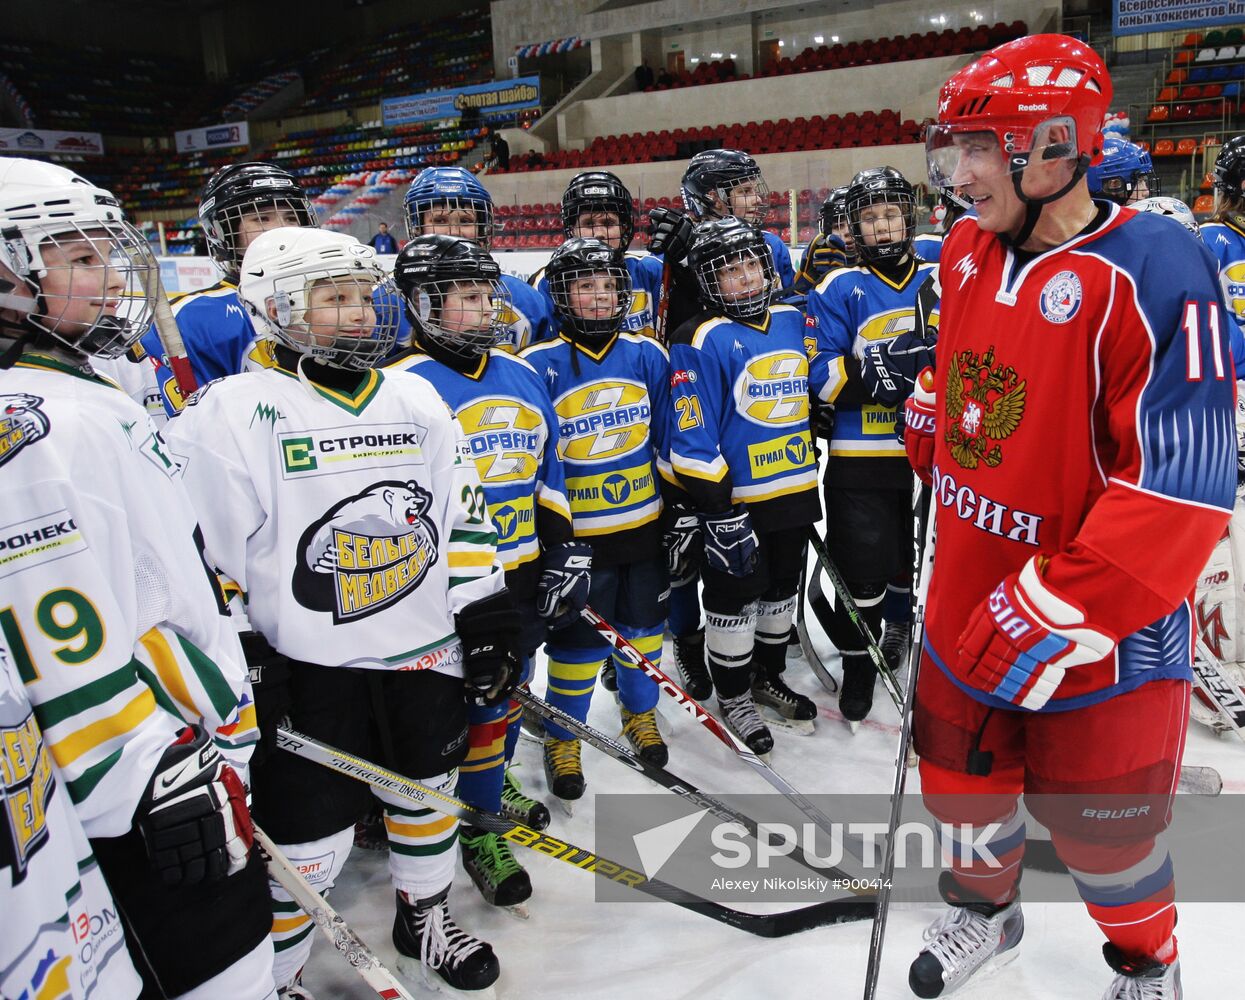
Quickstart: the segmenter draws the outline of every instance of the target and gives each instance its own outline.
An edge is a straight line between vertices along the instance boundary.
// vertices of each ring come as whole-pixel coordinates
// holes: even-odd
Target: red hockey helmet
[[[1025,198],[1019,179],[1032,157],[1076,160],[1073,184],[1101,153],[1103,121],[1114,90],[1106,67],[1099,55],[1086,44],[1065,35],[1045,34],[1024,37],[998,46],[955,74],[940,90],[937,123],[927,129],[927,159],[931,184],[950,189],[962,150],[953,137],[970,133],[992,133],[1007,158],[1020,197],[1028,201],[1049,201],[1065,192],[1042,199]]]

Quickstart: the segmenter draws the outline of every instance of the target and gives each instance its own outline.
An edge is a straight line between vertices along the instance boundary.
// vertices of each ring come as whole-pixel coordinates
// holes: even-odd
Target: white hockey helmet
[[[1136,201],[1127,207],[1134,210],[1166,216],[1181,224],[1195,236],[1201,239],[1201,232],[1191,209],[1182,201],[1174,197],[1162,196],[1156,196]]]
[[[330,366],[365,371],[391,353],[398,335],[400,302],[371,248],[349,235],[316,229],[285,227],[262,233],[248,247],[242,261],[238,298],[253,316],[257,329],[296,351]]]
[[[152,322],[158,264],[145,237],[126,221],[116,197],[67,169],[55,164],[24,158],[0,158],[0,261],[30,294],[30,298],[6,291],[3,306],[23,316],[20,324],[5,323],[0,337],[25,343],[51,340],[75,356],[119,357],[147,332]]]

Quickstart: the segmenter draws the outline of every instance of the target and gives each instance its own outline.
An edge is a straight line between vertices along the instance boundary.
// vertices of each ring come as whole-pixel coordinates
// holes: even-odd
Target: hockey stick
[[[682,797],[688,799],[721,820],[736,823],[745,828],[751,837],[763,844],[759,823],[665,769],[649,762],[629,750],[619,742],[520,687],[512,693],[512,698],[545,718],[557,723],[583,741]],[[860,880],[839,868],[814,861],[796,844],[791,856],[794,861],[823,876],[843,879],[851,886],[856,886]],[[871,890],[863,888],[850,888],[857,895],[873,895]]]
[[[656,682],[660,690],[672,698],[694,720],[703,726],[827,833],[835,836],[833,824],[816,806],[737,738],[701,705],[676,684],[659,668],[594,610],[587,605],[581,613],[582,617],[602,635],[614,649]]]
[[[914,504],[914,539],[924,538],[924,545],[914,544],[915,555],[919,560],[915,606],[913,616],[913,640],[909,649],[907,683],[900,712],[901,724],[897,750],[888,830],[878,884],[877,908],[873,918],[863,1000],[875,1000],[885,931],[887,922],[895,864],[895,846],[908,770],[908,753],[911,742],[913,713],[923,640],[925,611],[934,557],[934,510],[926,512],[922,524],[922,506],[919,501]],[[920,496],[918,483],[916,495]]]
[[[808,567],[806,563],[801,573],[795,623],[800,644],[805,659],[814,675],[829,694],[837,694],[839,686],[815,650],[807,626],[807,608],[813,606],[814,615],[825,632],[826,624],[821,618],[817,606],[812,604],[815,599],[810,588]],[[813,572],[811,587],[816,589],[816,595],[824,605],[825,599],[820,590],[820,572]]]
[[[1195,631],[1196,651],[1201,657],[1194,656],[1192,666],[1195,685],[1224,721],[1225,725],[1237,734],[1240,739],[1245,740],[1245,698],[1240,689],[1225,676],[1218,658],[1209,650],[1201,636]]]
[[[178,326],[162,284],[158,267],[152,271],[149,291],[153,298],[154,324],[173,378],[183,401],[197,389],[198,385]]]
[[[864,620],[841,575],[831,559],[823,541],[814,526],[810,525],[806,533],[821,565],[834,587],[837,600],[842,603],[845,612],[861,633],[870,657],[876,667],[886,689],[897,709],[902,711],[904,696],[898,679],[887,663],[881,650],[868,625]]]
[[[747,913],[711,901],[562,840],[524,826],[497,813],[482,811],[452,796],[311,738],[279,727],[276,742],[281,749],[362,782],[407,799],[423,808],[428,808],[495,834],[510,842],[624,886],[762,937],[781,937],[823,925],[861,919],[873,913],[873,899],[832,899],[800,908],[768,914]]]
[[[349,926],[341,916],[306,880],[263,830],[256,824],[254,828],[256,842],[265,856],[269,875],[285,889],[362,978],[384,1000],[414,1000],[412,995]]]
[[[671,281],[671,264],[663,255],[662,264],[662,279],[654,326],[655,339],[663,346],[667,346],[667,323],[669,308],[669,300]]]

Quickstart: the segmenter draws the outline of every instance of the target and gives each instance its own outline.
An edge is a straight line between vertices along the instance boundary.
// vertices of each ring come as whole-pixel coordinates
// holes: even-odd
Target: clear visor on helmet
[[[1051,171],[1035,169],[1038,165],[1058,160],[1067,161],[1069,169],[1076,164],[1079,154],[1075,119],[1064,115],[1046,120],[1039,125],[998,123],[985,130],[962,124],[933,124],[926,129],[927,165],[931,184],[944,190],[986,185],[1000,177],[1008,176],[1024,198],[1041,199],[1056,193],[1068,182],[1071,172],[1053,175]]]
[[[717,193],[724,206],[723,215],[732,215],[756,229],[762,226],[769,214],[770,202],[770,190],[762,175],[758,173],[717,188]]]
[[[278,340],[295,350],[334,367],[362,370],[372,367],[386,357],[395,345],[399,327],[400,305],[398,295],[381,271],[370,268],[345,272],[316,272],[276,279],[274,293],[265,303],[267,324]]]
[[[22,233],[25,242],[10,243],[10,256],[18,276],[23,279],[37,298],[28,320],[73,351],[90,356],[117,359],[146,333],[152,322],[159,266],[146,239],[130,224],[119,221],[56,224],[55,230],[27,229]]]
[[[1161,195],[1160,181],[1156,174],[1134,171],[1128,176],[1110,176],[1102,179],[1102,195],[1121,205],[1125,205]]]
[[[495,231],[492,205],[475,199],[459,198],[441,198],[434,202],[418,202],[408,205],[406,220],[408,236],[413,239],[425,235],[444,235],[468,240],[488,249]]]
[[[501,281],[481,278],[464,278],[428,282],[413,288],[407,302],[412,315],[416,317],[421,332],[450,352],[466,358],[478,357],[507,337],[514,316],[509,291]]]
[[[629,273],[622,267],[601,268],[586,268],[560,271],[549,281],[549,291],[559,318],[571,329],[590,334],[609,334],[620,328],[631,306],[631,285]]]
[[[771,255],[767,249],[731,251],[723,255],[700,262],[696,268],[696,276],[703,297],[730,318],[751,319],[761,316],[769,306],[775,283],[775,274]]]
[[[215,235],[235,262],[239,263],[251,243],[262,233],[282,227],[315,227],[316,221],[304,199],[281,197],[223,208],[216,212],[214,219]]]

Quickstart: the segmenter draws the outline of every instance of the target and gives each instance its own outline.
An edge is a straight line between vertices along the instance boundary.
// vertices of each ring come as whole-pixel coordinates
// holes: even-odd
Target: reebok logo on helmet
[[[1018,104],[1018,110],[1023,111],[1046,111],[1050,109],[1047,104]]]

